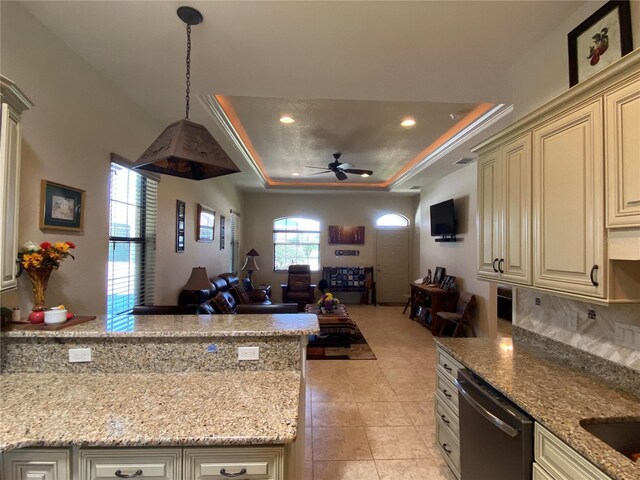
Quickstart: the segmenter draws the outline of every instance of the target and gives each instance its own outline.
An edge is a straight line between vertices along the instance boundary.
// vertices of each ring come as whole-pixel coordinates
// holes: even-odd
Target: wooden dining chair
[[[466,324],[470,329],[474,337],[477,336],[471,321],[471,314],[474,310],[476,305],[476,296],[468,292],[460,292],[457,301],[455,312],[438,312],[437,315],[441,320],[441,326],[438,335],[442,335],[445,330],[450,323],[454,324],[455,326],[452,336],[456,337],[463,333],[464,335],[464,325]]]

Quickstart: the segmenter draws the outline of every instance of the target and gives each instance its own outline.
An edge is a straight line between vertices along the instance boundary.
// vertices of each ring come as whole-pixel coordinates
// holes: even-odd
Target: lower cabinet
[[[437,348],[436,387],[434,411],[436,418],[436,443],[445,461],[449,466],[456,477],[460,480],[460,452],[458,406],[458,392],[454,385],[457,375],[457,371],[464,367],[439,347]]]
[[[533,466],[533,480],[611,480],[611,478],[588,461],[556,436],[540,425],[536,423],[534,431],[534,454],[535,462]]]
[[[150,480],[213,480],[233,478],[240,480],[285,480],[285,446],[249,446],[245,447],[177,448],[138,448],[82,449],[73,452],[69,449],[22,449],[6,452],[2,455],[4,479],[9,480],[116,480],[120,478],[136,478]]]

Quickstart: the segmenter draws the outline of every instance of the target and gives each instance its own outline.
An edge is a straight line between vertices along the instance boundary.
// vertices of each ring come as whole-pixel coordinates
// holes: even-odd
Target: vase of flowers
[[[325,292],[321,297],[317,303],[323,313],[332,312],[339,303],[339,301],[333,294],[329,292]]]
[[[75,258],[69,251],[75,248],[75,244],[67,241],[53,243],[47,242],[43,242],[39,245],[32,242],[27,242],[18,254],[18,261],[21,267],[28,275],[32,283],[34,295],[34,311],[43,310],[45,303],[45,296],[46,290],[50,276],[53,270],[59,268],[62,261],[68,257]]]

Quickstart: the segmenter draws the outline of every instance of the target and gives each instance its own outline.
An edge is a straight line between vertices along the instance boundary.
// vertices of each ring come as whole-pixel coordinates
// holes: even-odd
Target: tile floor
[[[435,387],[435,346],[430,331],[402,314],[403,306],[372,306],[348,305],[349,314],[357,323],[378,360],[348,361],[307,361],[306,480],[456,480],[436,448],[433,403]]]

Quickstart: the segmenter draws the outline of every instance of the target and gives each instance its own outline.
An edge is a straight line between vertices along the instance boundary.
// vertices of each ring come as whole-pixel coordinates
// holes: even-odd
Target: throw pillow
[[[219,292],[212,298],[211,302],[218,313],[225,314],[229,314],[234,313],[233,308],[226,297],[223,292]]]
[[[238,284],[232,288],[232,293],[237,303],[242,304],[250,304],[251,302],[250,298],[246,291],[242,285]]]

